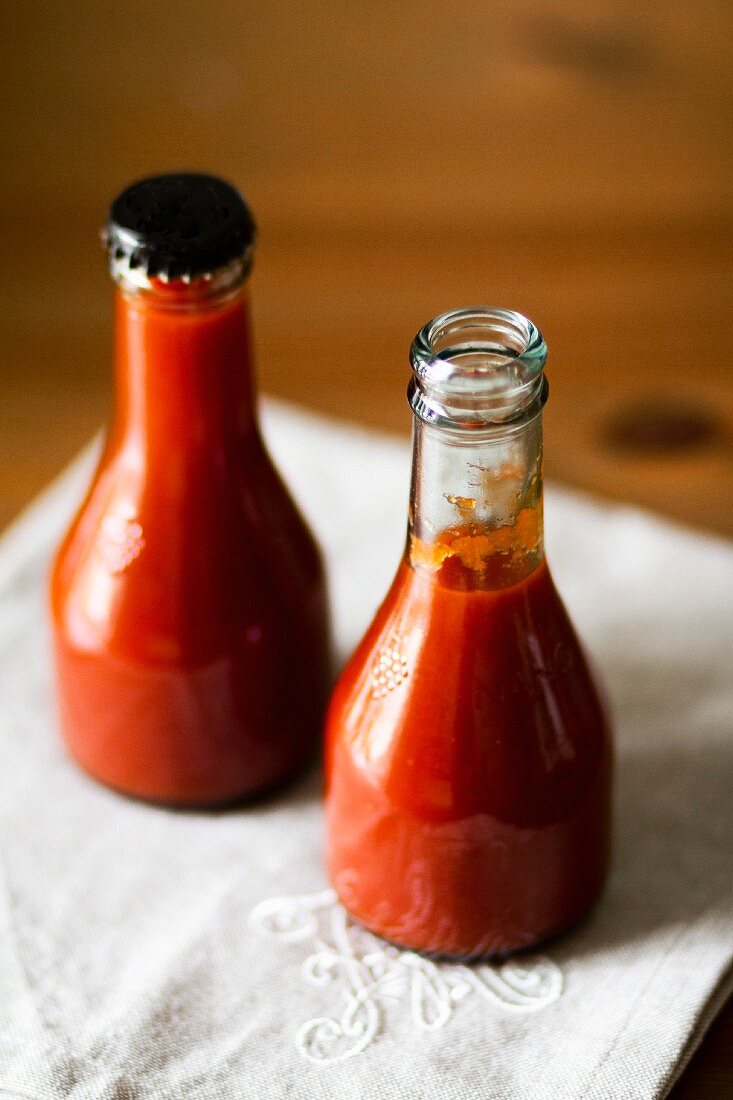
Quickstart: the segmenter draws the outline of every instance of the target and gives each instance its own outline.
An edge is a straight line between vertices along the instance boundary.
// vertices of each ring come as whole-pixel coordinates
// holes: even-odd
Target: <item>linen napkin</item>
[[[666,1095],[731,986],[733,936],[731,719],[733,710],[733,548],[625,508],[601,505],[557,489],[547,493],[547,544],[555,578],[612,697],[618,748],[615,866],[605,897],[584,924],[536,954],[491,967],[439,964],[387,946],[354,925],[336,902],[323,875],[320,777],[314,773],[278,796],[248,808],[222,813],[171,812],[126,800],[94,784],[65,757],[52,708],[45,600],[47,562],[88,480],[94,457],[90,451],[25,514],[0,544],[0,1096],[50,1100],[271,1100],[373,1100],[639,1100]],[[268,404],[264,421],[272,453],[326,549],[340,654],[352,649],[391,579],[403,544],[409,470],[407,445]]]

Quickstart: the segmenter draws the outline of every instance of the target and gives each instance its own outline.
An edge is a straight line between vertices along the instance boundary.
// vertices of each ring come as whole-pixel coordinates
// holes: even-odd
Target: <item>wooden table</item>
[[[703,529],[733,535],[733,384],[728,330],[731,240],[725,121],[730,112],[730,13],[718,0],[699,0],[696,5],[648,5],[580,0],[452,0],[374,0],[363,6],[311,0],[277,4],[222,0],[210,11],[191,0],[114,6],[83,0],[55,6],[29,0],[7,12],[2,78],[6,82],[0,227],[6,255],[1,317],[0,523],[6,523],[66,462],[106,416],[110,341],[109,294],[96,237],[106,204],[120,187],[141,174],[181,167],[208,169],[231,177],[248,195],[262,226],[254,289],[261,385],[269,392],[331,414],[403,433],[410,427],[404,395],[408,343],[421,323],[446,308],[481,302],[521,309],[538,322],[550,344],[551,399],[545,414],[548,475],[610,498],[632,501]],[[733,1096],[733,1010],[726,1010],[673,1094],[679,1100]]]

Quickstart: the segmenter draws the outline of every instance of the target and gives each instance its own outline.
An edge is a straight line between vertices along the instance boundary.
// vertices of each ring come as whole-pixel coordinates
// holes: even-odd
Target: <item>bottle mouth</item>
[[[423,421],[456,430],[471,430],[485,426],[523,423],[540,412],[546,400],[548,387],[543,372],[547,354],[546,344],[538,328],[520,312],[490,307],[474,307],[447,312],[428,322],[417,334],[410,349],[410,360],[414,376],[409,389],[409,400],[414,413]]]

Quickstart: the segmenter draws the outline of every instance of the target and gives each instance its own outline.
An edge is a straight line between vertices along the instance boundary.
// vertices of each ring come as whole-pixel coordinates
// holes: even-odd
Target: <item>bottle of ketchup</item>
[[[72,755],[93,777],[127,794],[172,805],[205,806],[229,803],[274,787],[301,769],[317,750],[329,684],[330,649],[326,590],[319,551],[263,447],[254,401],[247,281],[256,229],[247,206],[232,186],[206,175],[178,174],[146,179],[128,188],[113,202],[106,237],[116,292],[116,407],[103,453],[87,497],[61,545],[52,571],[51,594],[57,689],[63,733]]]
[[[550,575],[543,551],[541,412],[547,396],[545,341],[532,323],[516,312],[479,308],[446,313],[424,327],[412,345],[410,400],[415,419],[412,485],[407,546],[390,591],[338,683],[327,720],[327,860],[330,877],[343,904],[367,929],[410,949],[463,959],[498,955],[541,942],[577,921],[599,895],[609,864],[611,745],[607,718],[584,653]]]

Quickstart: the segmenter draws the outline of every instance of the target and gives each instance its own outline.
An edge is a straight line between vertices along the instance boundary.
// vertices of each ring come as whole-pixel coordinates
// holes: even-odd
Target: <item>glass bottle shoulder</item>
[[[294,618],[319,617],[325,605],[325,582],[320,556],[313,538],[276,471],[258,435],[254,433],[240,452],[197,476],[178,479],[156,473],[154,477],[125,448],[107,447],[88,493],[60,547],[51,572],[51,610],[58,630],[82,647],[95,652],[108,649],[162,663],[196,661],[231,644],[233,631],[243,629],[257,637]]]
[[[455,571],[428,573],[404,559],[386,599],[365,638],[344,671],[332,701],[328,721],[329,767],[338,754],[398,804],[428,818],[443,819],[487,811],[506,820],[551,818],[583,796],[589,776],[605,766],[608,733],[605,715],[579,642],[543,560],[518,582],[497,589],[456,587]]]

